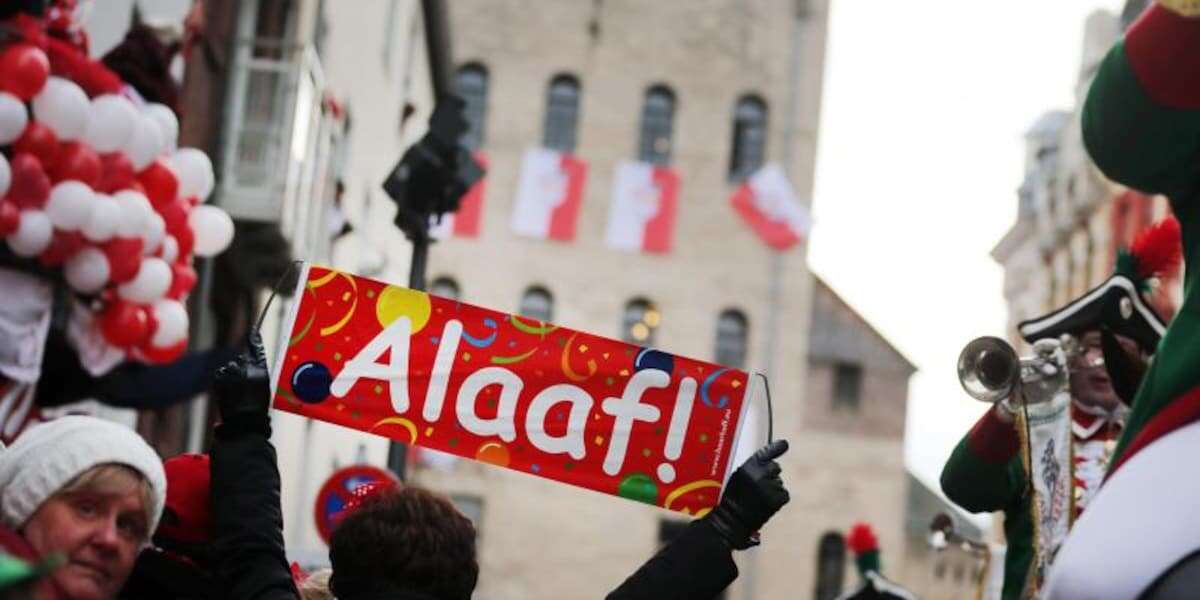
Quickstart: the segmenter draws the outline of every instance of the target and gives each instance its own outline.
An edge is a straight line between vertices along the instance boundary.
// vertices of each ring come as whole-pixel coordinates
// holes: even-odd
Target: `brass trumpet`
[[[1066,356],[1060,341],[1049,339],[1037,341],[1034,345],[1034,357],[1020,358],[1011,345],[998,337],[984,336],[973,340],[966,345],[960,354],[957,365],[958,376],[963,389],[973,398],[992,404],[1013,396],[1019,391],[1027,403],[1035,403],[1047,400],[1066,384]]]

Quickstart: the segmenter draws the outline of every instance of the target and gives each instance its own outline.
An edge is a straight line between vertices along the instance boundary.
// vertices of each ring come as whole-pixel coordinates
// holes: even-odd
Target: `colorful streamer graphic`
[[[275,408],[397,440],[692,515],[703,515],[718,502],[743,418],[747,373],[467,304],[313,265],[301,277],[300,301],[286,325],[290,345],[280,353]]]

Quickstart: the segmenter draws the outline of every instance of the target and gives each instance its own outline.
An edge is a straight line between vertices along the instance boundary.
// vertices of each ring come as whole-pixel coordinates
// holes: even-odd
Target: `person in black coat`
[[[280,497],[280,477],[270,436],[269,406],[271,397],[268,370],[260,336],[252,333],[249,352],[217,371],[216,384],[221,423],[217,426],[211,453],[212,496],[211,503],[216,557],[216,578],[228,600],[294,600],[299,597],[284,551]],[[609,595],[608,600],[702,600],[718,596],[738,575],[731,553],[759,544],[757,531],[791,499],[782,482],[780,465],[774,461],[788,449],[786,440],[778,440],[759,450],[733,474],[718,506],[706,516],[691,523],[680,536],[668,544]],[[376,586],[350,585],[350,573],[371,572],[370,566],[359,564],[339,570],[339,563],[346,560],[330,552],[335,561],[331,585],[340,600],[457,600],[460,590],[443,594],[403,581],[378,581]],[[372,560],[371,553],[345,557],[358,562]],[[438,515],[451,531],[453,515]],[[332,548],[338,548],[340,527],[334,532]],[[472,534],[470,561],[474,560],[474,540]]]
[[[791,499],[781,480],[781,468],[775,460],[789,449],[786,440],[777,440],[758,451],[732,475],[718,506],[707,515],[690,523],[681,534],[670,542],[607,597],[608,600],[704,600],[716,597],[736,579],[738,573],[731,551],[746,549],[759,544],[758,530]]]

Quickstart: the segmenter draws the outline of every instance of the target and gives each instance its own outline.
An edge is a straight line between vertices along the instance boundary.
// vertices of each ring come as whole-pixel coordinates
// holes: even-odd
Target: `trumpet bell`
[[[965,346],[959,357],[957,369],[960,382],[965,391],[972,397],[985,402],[993,403],[1010,396],[1020,382],[1020,361],[1013,347],[1000,338],[985,336],[973,340]]]

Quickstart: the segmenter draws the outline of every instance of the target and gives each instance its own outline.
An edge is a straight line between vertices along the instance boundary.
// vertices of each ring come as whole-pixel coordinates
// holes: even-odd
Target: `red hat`
[[[203,543],[211,540],[209,501],[210,477],[209,456],[204,454],[181,454],[163,462],[167,483],[167,489],[164,516],[155,536],[186,543]]]

